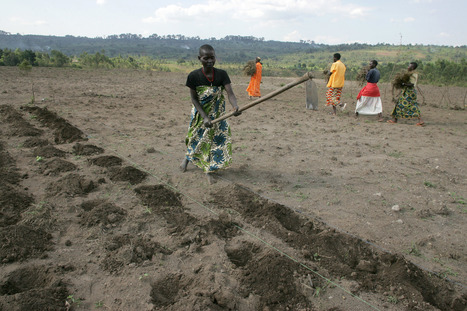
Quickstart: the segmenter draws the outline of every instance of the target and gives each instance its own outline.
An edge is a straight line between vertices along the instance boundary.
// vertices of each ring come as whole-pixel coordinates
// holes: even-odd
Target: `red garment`
[[[357,97],[357,100],[361,98],[362,96],[369,97],[380,97],[380,93],[377,83],[373,83],[367,82],[367,85],[362,88],[359,93]]]

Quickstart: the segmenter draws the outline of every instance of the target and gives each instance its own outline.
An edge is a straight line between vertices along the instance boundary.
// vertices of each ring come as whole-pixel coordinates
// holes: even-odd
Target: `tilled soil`
[[[0,91],[0,251],[0,310],[413,310],[465,310],[467,306],[466,245],[466,117],[461,102],[466,90],[451,87],[449,97],[456,105],[445,105],[439,88],[422,86],[425,103],[421,107],[426,127],[416,127],[414,121],[402,121],[398,124],[378,123],[374,117],[353,118],[351,101],[360,87],[349,82],[344,90],[344,100],[349,103],[345,111],[331,117],[324,106],[324,81],[316,80],[321,93],[319,111],[306,111],[304,89],[301,85],[229,120],[233,130],[234,164],[228,169],[215,175],[215,185],[209,185],[202,172],[190,165],[184,174],[177,169],[184,155],[184,139],[190,111],[189,91],[183,86],[187,74],[134,71],[91,71],[72,69],[34,69],[30,74],[23,74],[15,68],[2,67]],[[231,77],[240,105],[247,103],[247,77]],[[265,77],[261,86],[264,95],[294,79]],[[381,85],[386,117],[391,111],[390,92],[387,85]]]

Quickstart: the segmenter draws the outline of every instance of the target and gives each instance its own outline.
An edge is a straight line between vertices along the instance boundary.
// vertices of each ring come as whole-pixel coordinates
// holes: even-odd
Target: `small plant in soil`
[[[454,201],[454,203],[456,203],[460,204],[465,205],[467,204],[466,200],[462,197],[458,195],[454,192],[450,192],[449,194]]]
[[[447,267],[445,268],[447,269],[440,274],[445,278],[448,278],[450,276],[456,276],[459,274],[451,269],[453,268]]]
[[[396,297],[389,295],[391,296],[388,296],[387,300],[388,302],[393,304],[397,304],[399,301]]]
[[[66,305],[66,309],[67,311],[75,305],[79,307],[82,301],[78,298],[75,298],[74,295],[69,295],[66,300],[65,305]]]
[[[139,277],[139,280],[141,280],[148,277],[150,275],[147,273],[145,273]]]
[[[436,188],[436,185],[428,181],[425,181],[424,184],[425,187],[430,188]]]
[[[392,152],[387,155],[395,158],[401,158],[403,155],[403,153],[398,151],[394,151],[396,152]]]
[[[316,287],[315,290],[314,296],[317,297],[319,297],[321,291],[321,287]]]
[[[411,254],[415,256],[419,257],[421,256],[421,252],[420,251],[416,245],[416,244],[412,242],[412,245],[410,249],[408,250],[407,251],[408,254]]]
[[[36,162],[42,162],[43,161],[43,157],[39,156],[36,156]]]
[[[37,204],[34,204],[33,207],[35,207],[31,210],[26,212],[27,214],[34,215],[39,213],[47,203],[46,201],[42,201]]]

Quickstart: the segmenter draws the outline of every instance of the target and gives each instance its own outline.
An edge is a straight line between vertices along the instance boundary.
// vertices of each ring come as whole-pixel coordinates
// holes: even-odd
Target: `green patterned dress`
[[[187,148],[186,158],[191,162],[208,173],[229,166],[232,160],[231,129],[226,119],[214,124],[211,128],[206,128],[203,124],[203,118],[193,105],[191,113],[191,120],[189,126],[188,133],[185,141]],[[224,86],[209,86],[204,85],[195,87],[198,95],[199,102],[210,119],[213,120],[221,116],[225,111],[225,99],[223,94]]]
[[[419,76],[415,73],[411,77],[410,82],[415,85],[410,87],[407,86],[403,88],[400,96],[399,97],[397,102],[391,115],[396,119],[402,118],[409,119],[416,118],[420,118],[421,115],[417,98],[416,84]]]

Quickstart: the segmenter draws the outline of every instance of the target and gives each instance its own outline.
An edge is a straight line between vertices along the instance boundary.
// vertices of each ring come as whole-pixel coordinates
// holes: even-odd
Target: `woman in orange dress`
[[[260,89],[260,85],[262,77],[262,68],[261,59],[260,57],[256,57],[256,72],[251,77],[250,82],[247,89],[246,90],[248,93],[250,99],[252,99],[252,97],[261,97]]]

